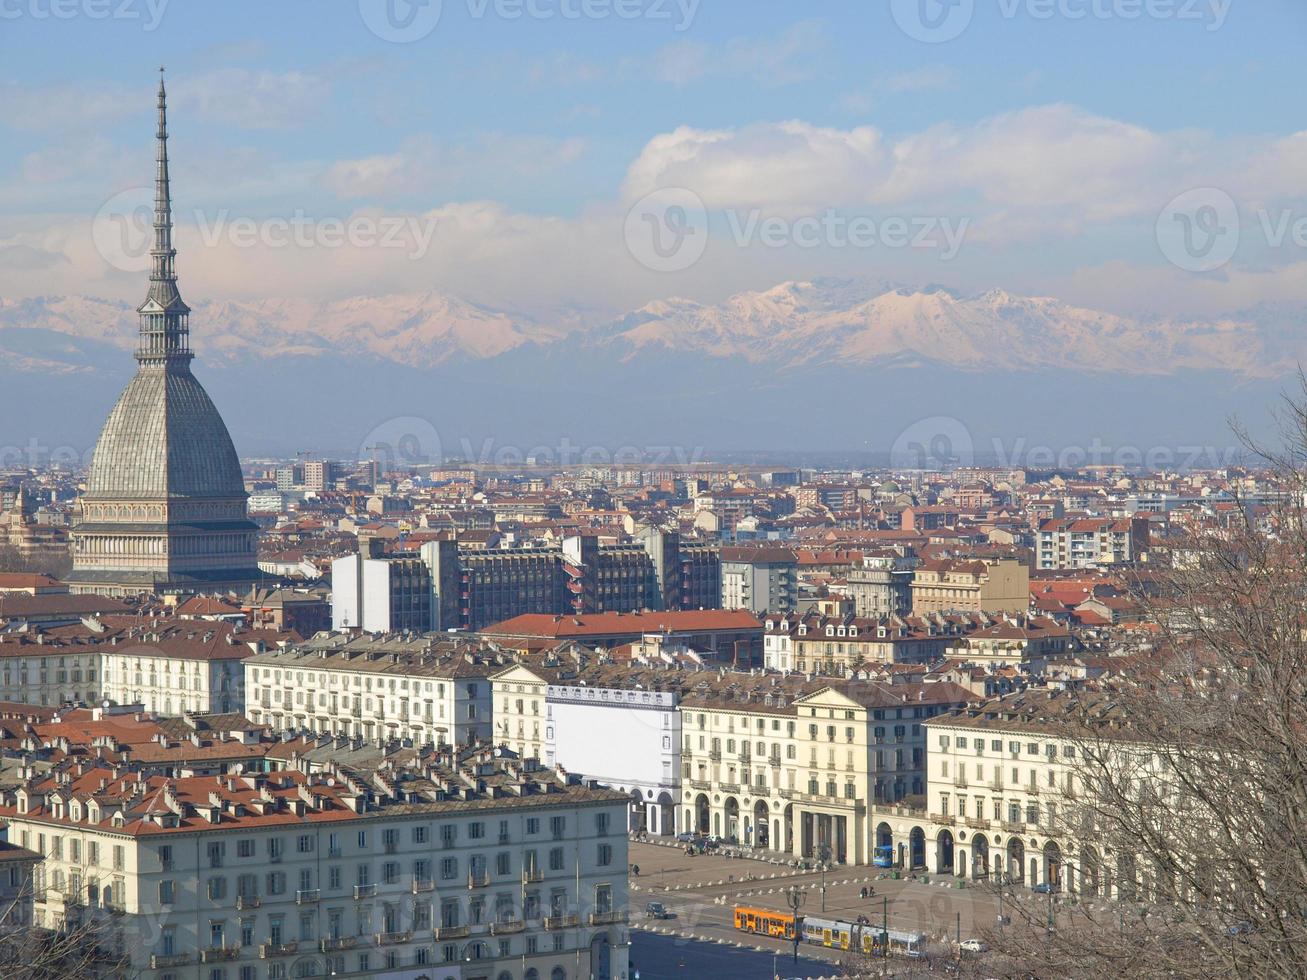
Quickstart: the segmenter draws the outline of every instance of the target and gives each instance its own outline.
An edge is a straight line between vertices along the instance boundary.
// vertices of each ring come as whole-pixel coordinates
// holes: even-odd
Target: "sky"
[[[1307,302],[1307,108],[1302,97],[1307,5],[1300,0],[830,0],[426,0],[0,0],[0,298],[79,294],[139,300],[143,275],[141,216],[152,173],[155,85],[166,64],[179,267],[188,299],[329,299],[434,290],[545,319],[613,314],[673,295],[709,302],[788,280],[836,277],[1054,296],[1113,313],[1216,317],[1258,305]]]

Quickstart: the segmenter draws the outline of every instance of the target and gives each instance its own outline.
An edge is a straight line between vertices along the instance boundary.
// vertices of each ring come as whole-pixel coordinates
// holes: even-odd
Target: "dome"
[[[184,363],[142,364],[108,416],[95,448],[86,491],[86,498],[160,499],[165,498],[244,498],[245,490],[238,457],[224,422],[206,392]]]

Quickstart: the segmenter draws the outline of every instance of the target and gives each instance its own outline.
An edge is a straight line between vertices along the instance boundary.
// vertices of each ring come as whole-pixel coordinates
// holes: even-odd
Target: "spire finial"
[[[186,315],[189,311],[181,299],[176,286],[175,251],[172,241],[172,217],[167,139],[166,93],[164,79],[164,67],[160,66],[160,77],[157,102],[156,157],[153,235],[151,258],[150,288],[146,303],[142,305],[141,346],[138,357],[154,357],[181,354],[189,357]]]

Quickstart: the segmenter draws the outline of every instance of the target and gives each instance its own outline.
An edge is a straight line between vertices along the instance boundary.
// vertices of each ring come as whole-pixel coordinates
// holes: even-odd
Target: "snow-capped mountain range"
[[[624,315],[598,320],[570,312],[535,316],[478,305],[438,292],[361,297],[322,302],[297,299],[197,303],[192,314],[193,342],[203,363],[222,367],[280,358],[362,358],[424,369],[556,348],[558,353],[586,352],[632,362],[652,352],[729,359],[771,369],[828,364],[907,367],[928,364],[963,370],[1059,371],[1164,375],[1187,369],[1214,369],[1249,378],[1279,377],[1294,370],[1307,349],[1303,310],[1265,310],[1206,320],[1140,319],[1076,307],[1054,298],[1019,296],[997,289],[965,297],[937,287],[914,288],[831,280],[783,283],[767,290],[743,292],[711,305],[673,297],[653,302]],[[103,368],[103,343],[126,352],[134,348],[138,321],[132,304],[79,296],[0,301],[0,369],[26,372],[77,373]]]

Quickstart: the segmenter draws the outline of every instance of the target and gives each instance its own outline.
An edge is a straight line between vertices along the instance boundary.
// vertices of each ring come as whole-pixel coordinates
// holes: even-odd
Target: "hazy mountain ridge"
[[[1307,352],[1301,309],[1262,308],[1243,315],[1204,320],[1129,317],[1077,307],[1055,298],[1019,296],[998,289],[963,297],[939,287],[916,288],[843,280],[782,283],[767,290],[742,292],[714,305],[676,298],[658,300],[593,328],[573,312],[537,317],[475,304],[435,291],[319,302],[296,299],[197,303],[191,316],[195,344],[205,362],[228,367],[271,358],[337,357],[373,359],[421,369],[500,358],[508,354],[593,355],[632,363],[658,349],[671,354],[727,358],[773,369],[832,364],[907,368],[928,363],[961,370],[1112,372],[1157,376],[1184,370],[1217,370],[1248,378],[1275,378],[1293,371]],[[0,366],[19,372],[80,372],[100,368],[107,345],[126,352],[135,347],[137,319],[132,304],[81,296],[0,301]]]

